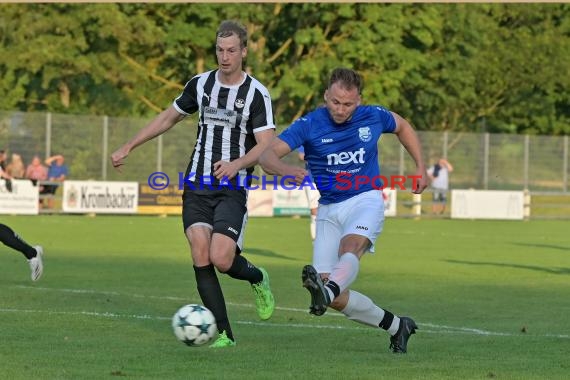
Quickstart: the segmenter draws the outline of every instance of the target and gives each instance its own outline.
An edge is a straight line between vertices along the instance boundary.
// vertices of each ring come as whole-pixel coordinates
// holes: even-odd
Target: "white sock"
[[[380,324],[386,315],[386,311],[374,304],[372,300],[366,296],[356,291],[350,290],[349,293],[349,298],[346,307],[341,312],[350,319],[363,324],[377,328],[381,328]],[[387,330],[390,335],[396,334],[400,323],[400,319],[394,315],[391,325]]]
[[[338,294],[349,288],[356,278],[359,270],[359,259],[354,253],[348,252],[342,255],[330,274],[329,279],[325,287],[329,293],[331,302],[336,297],[332,290],[333,287],[337,287]]]
[[[311,218],[310,223],[310,232],[312,240],[314,241],[316,237],[316,215],[311,215],[310,218]]]

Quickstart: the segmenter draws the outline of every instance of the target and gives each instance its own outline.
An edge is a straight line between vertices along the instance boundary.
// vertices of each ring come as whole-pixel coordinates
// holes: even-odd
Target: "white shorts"
[[[318,273],[331,273],[339,259],[338,252],[341,239],[348,234],[364,235],[371,242],[370,252],[374,252],[374,245],[377,238],[383,229],[384,217],[384,201],[380,190],[371,190],[339,203],[324,205],[320,204],[318,208],[316,240],[314,244],[313,265]]]
[[[320,198],[320,194],[316,187],[313,183],[313,186],[315,186],[315,189],[311,189],[311,187],[309,186],[305,186],[304,188],[307,199],[308,205],[310,209],[315,209],[317,208],[319,204],[318,202]]]

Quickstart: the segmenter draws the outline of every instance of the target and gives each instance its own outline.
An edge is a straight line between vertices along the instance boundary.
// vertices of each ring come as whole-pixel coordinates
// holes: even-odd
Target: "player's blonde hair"
[[[247,39],[248,41],[247,31],[244,26],[239,23],[235,21],[229,20],[225,20],[220,24],[216,33],[216,38],[223,37],[221,38],[228,37],[234,35],[238,37],[240,41],[240,45],[242,49],[247,47]]]

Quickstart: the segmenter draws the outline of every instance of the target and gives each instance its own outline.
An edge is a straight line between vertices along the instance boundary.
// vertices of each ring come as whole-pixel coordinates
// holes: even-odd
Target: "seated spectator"
[[[2,179],[5,181],[5,185],[6,189],[10,192],[12,192],[12,187],[11,176],[7,173],[6,168],[6,158],[7,156],[5,151],[4,150],[0,150],[0,179]]]
[[[25,174],[25,178],[30,180],[36,185],[38,181],[44,181],[48,179],[48,171],[46,167],[42,164],[40,158],[36,154],[33,158],[31,163],[27,167]],[[40,188],[40,194],[43,189],[44,188]]]
[[[9,176],[6,171],[6,158],[7,156],[4,150],[0,150],[0,178],[9,178]]]
[[[11,161],[7,166],[6,170],[9,175],[14,179],[21,179],[25,178],[25,166],[22,159],[21,155],[14,153],[13,153],[11,157]]]
[[[11,177],[6,170],[6,151],[4,150],[0,150],[0,179],[1,179],[5,180],[4,185],[9,192],[12,192],[12,177]]]
[[[38,183],[38,181],[43,181],[47,180],[48,176],[48,172],[46,167],[42,163],[39,157],[36,154],[33,158],[31,163],[27,166],[25,174],[25,178],[31,180],[35,187]],[[40,184],[39,191],[40,194],[45,194],[46,190],[44,186]],[[41,198],[39,202],[41,208],[44,202]]]
[[[66,178],[68,174],[68,169],[64,162],[64,155],[55,155],[46,159],[45,163],[48,167],[48,181],[55,182],[63,182]],[[59,185],[55,184],[45,185],[46,189],[46,193],[54,195]],[[53,208],[53,196],[48,199],[48,204],[49,208]]]

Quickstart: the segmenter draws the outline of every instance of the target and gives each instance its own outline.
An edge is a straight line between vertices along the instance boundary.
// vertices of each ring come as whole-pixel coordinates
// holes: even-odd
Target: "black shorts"
[[[237,189],[223,188],[218,190],[195,190],[185,189],[183,193],[183,203],[182,214],[184,229],[185,232],[191,225],[203,225],[211,227],[213,233],[219,233],[227,236],[233,239],[237,243],[238,252],[241,252],[246,222],[247,224],[247,194],[245,188]]]

